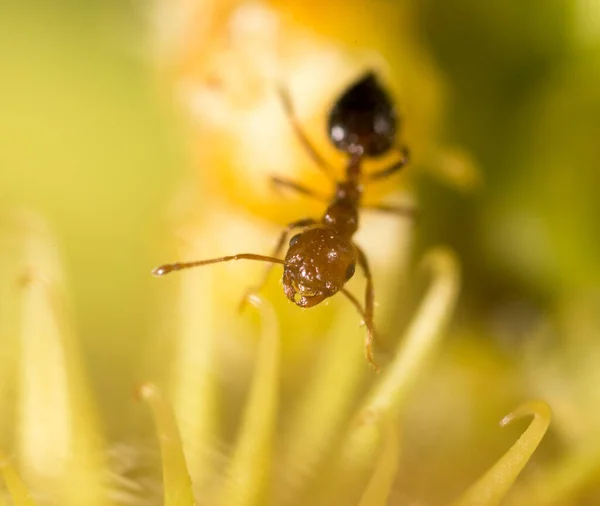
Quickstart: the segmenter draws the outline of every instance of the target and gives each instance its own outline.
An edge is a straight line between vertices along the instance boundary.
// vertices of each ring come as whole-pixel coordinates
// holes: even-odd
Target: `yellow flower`
[[[457,296],[458,276],[456,261],[448,251],[433,251],[426,262],[432,274],[432,282],[404,337],[402,346],[361,402],[352,409],[347,408],[356,394],[352,378],[361,367],[359,346],[348,346],[347,335],[336,328],[302,393],[284,432],[278,428],[281,409],[281,339],[277,315],[269,303],[254,296],[252,302],[260,309],[262,326],[257,358],[233,448],[224,469],[205,451],[213,445],[215,434],[203,428],[218,425],[214,363],[200,368],[195,385],[203,385],[197,392],[204,409],[193,413],[184,411],[177,420],[167,401],[154,384],[146,383],[140,386],[137,394],[150,405],[156,424],[162,456],[165,506],[201,504],[268,504],[273,493],[277,504],[295,503],[385,505],[397,471],[400,443],[397,432],[398,417],[406,408],[407,395],[418,376],[428,369]],[[4,458],[1,467],[10,496],[17,505],[52,503],[64,505],[123,504],[125,476],[113,476],[108,488],[104,480],[111,478],[99,434],[99,423],[76,348],[65,321],[62,276],[53,240],[37,219],[22,215],[16,223],[24,242],[20,257],[25,276],[19,280],[22,293],[22,323],[20,337],[7,344],[19,346],[17,369],[20,389],[17,398],[17,419],[14,450],[30,488],[24,486],[9,459]],[[550,417],[548,406],[541,402],[526,404],[504,419],[503,424],[526,414],[534,414],[534,422],[509,452],[482,479],[473,485],[456,504],[497,505],[525,464],[547,428]],[[187,422],[204,431],[188,432],[189,443],[180,437],[178,426]],[[203,346],[219,338],[217,334],[198,336]],[[3,401],[3,412],[10,412],[10,402]]]
[[[459,266],[454,254],[444,247],[431,250],[421,262],[431,279],[402,336],[397,330],[401,304],[395,279],[414,290],[407,279],[412,224],[387,217],[365,217],[358,239],[368,251],[377,287],[377,325],[381,332],[382,375],[374,376],[363,356],[364,331],[353,308],[340,298],[306,312],[288,304],[274,279],[252,302],[259,310],[238,317],[235,309],[248,283],[260,274],[260,266],[218,265],[159,281],[167,314],[147,316],[158,324],[164,316],[172,349],[163,356],[160,378],[140,384],[136,394],[150,406],[160,447],[165,505],[375,505],[416,503],[413,499],[394,496],[395,481],[406,472],[398,461],[410,442],[404,435],[412,392],[427,373],[441,365],[436,359],[459,293]],[[299,197],[275,194],[268,184],[270,174],[284,174],[316,188],[326,188],[324,179],[303,151],[276,96],[273,83],[282,83],[289,91],[300,120],[320,151],[339,168],[344,163],[321,132],[331,100],[358,74],[373,67],[388,82],[406,121],[401,135],[413,152],[414,165],[423,169],[443,167],[439,174],[464,189],[476,185],[477,175],[460,154],[437,145],[436,132],[441,103],[439,79],[411,37],[411,12],[386,3],[366,3],[200,2],[182,1],[159,5],[160,46],[168,80],[189,118],[196,173],[174,200],[171,217],[178,240],[177,257],[193,259],[245,251],[263,252],[283,223],[322,211],[322,205]],[[103,397],[89,386],[79,343],[70,329],[66,289],[55,240],[37,218],[22,214],[10,221],[7,234],[19,245],[12,261],[4,261],[7,301],[20,294],[20,324],[5,330],[4,382],[18,393],[0,398],[5,452],[1,467],[9,496],[17,506],[49,503],[64,506],[155,503],[161,498],[144,494],[145,475],[129,476],[125,454],[107,428],[125,414],[109,410],[100,416],[95,402]],[[529,401],[502,420],[503,425],[527,414],[535,418],[519,440],[483,477],[454,495],[457,505],[496,505],[504,497],[540,441],[551,419],[547,404]],[[410,200],[410,192],[391,181],[367,189],[366,201]],[[403,32],[400,51],[387,36],[392,27]],[[105,364],[100,381],[107,381],[113,364]],[[112,296],[125,306],[129,303],[118,292]],[[113,466],[108,456],[114,453],[121,466]],[[434,500],[450,502],[442,490]],[[135,345],[141,351],[145,343],[137,338]]]

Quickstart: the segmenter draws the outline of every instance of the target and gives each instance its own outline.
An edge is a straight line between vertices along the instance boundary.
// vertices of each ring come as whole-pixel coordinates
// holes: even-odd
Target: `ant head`
[[[332,229],[321,227],[309,228],[303,232],[292,237],[285,260],[283,279],[284,291],[287,297],[300,307],[311,307],[338,292],[354,274],[356,261],[356,250],[350,241]]]
[[[374,157],[384,154],[392,147],[396,133],[397,126],[396,113],[392,102],[373,72],[369,72],[344,92],[334,105],[329,115],[328,126],[328,133],[330,139],[337,149],[347,153]]]

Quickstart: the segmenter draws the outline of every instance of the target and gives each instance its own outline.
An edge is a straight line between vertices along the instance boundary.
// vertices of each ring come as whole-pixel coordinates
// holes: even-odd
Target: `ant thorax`
[[[347,202],[340,200],[329,206],[322,218],[322,223],[327,226],[335,230],[341,235],[350,239],[355,234],[358,229],[359,223],[359,218],[357,208],[348,204]]]
[[[337,184],[334,198],[332,202],[328,207],[322,218],[322,223],[334,229],[346,237],[350,238],[355,234],[358,229],[359,223],[359,216],[358,212],[362,190],[361,186],[350,182],[344,181]]]

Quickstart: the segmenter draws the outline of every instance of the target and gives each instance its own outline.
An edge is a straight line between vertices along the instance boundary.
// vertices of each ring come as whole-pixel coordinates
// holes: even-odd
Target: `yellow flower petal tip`
[[[158,433],[162,457],[164,492],[164,506],[194,506],[194,502],[191,479],[188,470],[181,440],[176,420],[171,407],[162,395],[159,389],[152,383],[143,383],[137,390],[138,397],[149,405],[152,412]]]
[[[520,406],[514,411],[505,416],[500,422],[500,426],[503,427],[512,423],[517,420],[526,416],[530,415],[545,422],[548,427],[551,420],[552,414],[551,408],[546,402],[537,400],[539,401],[530,401]]]
[[[502,501],[529,460],[548,429],[551,419],[551,409],[547,403],[538,400],[528,402],[520,406],[501,420],[500,425],[505,426],[525,416],[532,415],[533,419],[529,426],[517,441],[495,465],[467,490],[453,506],[496,506]]]

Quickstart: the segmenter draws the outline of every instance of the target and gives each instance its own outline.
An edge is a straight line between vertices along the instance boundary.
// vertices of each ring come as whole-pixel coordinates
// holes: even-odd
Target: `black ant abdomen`
[[[379,82],[375,74],[370,71],[343,93],[333,106],[329,115],[328,126],[328,134],[331,141],[338,150],[351,154],[362,156],[376,157],[384,154],[392,148],[395,140],[397,125],[396,113],[391,99]]]

